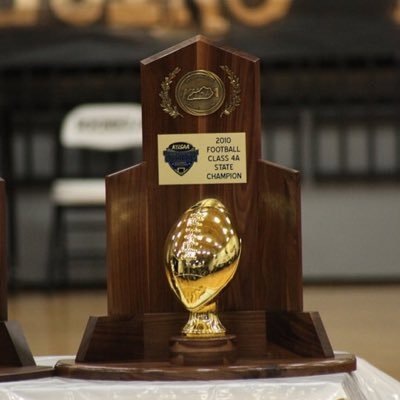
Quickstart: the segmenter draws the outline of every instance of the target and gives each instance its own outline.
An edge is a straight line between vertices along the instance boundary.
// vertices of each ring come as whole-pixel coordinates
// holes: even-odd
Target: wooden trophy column
[[[260,160],[261,152],[259,59],[245,54],[216,46],[203,37],[195,37],[141,62],[143,122],[143,163],[107,177],[106,182],[108,277],[108,316],[90,318],[74,364],[62,362],[55,368],[60,375],[93,378],[144,379],[224,379],[290,376],[349,371],[356,367],[353,355],[335,356],[318,313],[303,311],[301,248],[300,179],[297,171]],[[234,365],[206,368],[173,366],[169,361],[169,338],[179,333],[187,317],[187,313],[178,302],[168,285],[163,266],[164,241],[171,227],[183,212],[198,201],[205,198],[216,198],[226,206],[236,223],[236,228],[242,240],[242,253],[237,273],[218,298],[219,316],[229,333],[236,335],[238,358]],[[245,155],[247,179],[244,183],[232,183],[160,184],[158,168],[158,143],[164,134],[217,134],[245,132]],[[225,90],[224,102],[216,111],[203,116],[186,111],[178,87],[185,77],[203,73],[218,76]],[[207,98],[215,92],[199,84],[196,93]]]
[[[0,177],[0,382],[27,379],[40,378],[52,375],[53,369],[48,367],[37,367],[23,333],[19,325],[16,321],[8,321],[7,298],[7,269],[6,216],[6,210],[5,182]]]

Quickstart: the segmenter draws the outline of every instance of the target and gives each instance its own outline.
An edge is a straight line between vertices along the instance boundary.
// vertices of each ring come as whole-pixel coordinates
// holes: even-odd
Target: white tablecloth
[[[362,359],[357,358],[358,367],[356,371],[350,374],[345,373],[307,377],[293,378],[239,380],[233,381],[146,382],[140,381],[125,382],[113,381],[95,381],[61,378],[57,377],[4,383],[0,383],[0,400],[89,400],[93,399],[106,400],[162,400],[291,400],[400,400],[400,383]],[[37,357],[37,365],[53,365],[58,360],[65,357]]]

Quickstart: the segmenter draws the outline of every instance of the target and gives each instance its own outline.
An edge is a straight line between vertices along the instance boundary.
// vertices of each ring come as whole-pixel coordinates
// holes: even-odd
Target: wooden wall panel
[[[175,312],[184,310],[169,287],[164,270],[164,243],[169,230],[184,211],[198,201],[207,197],[215,197],[224,203],[231,214],[243,243],[242,254],[237,274],[219,298],[220,311],[267,310],[302,310],[301,263],[300,190],[298,172],[260,161],[261,151],[259,59],[239,52],[218,47],[201,37],[197,37],[142,61],[143,150],[145,163],[111,176],[107,179],[107,207],[109,242],[109,309],[111,314]],[[171,185],[158,185],[157,135],[161,134],[239,132],[246,132],[246,153],[248,181],[244,184]],[[241,104],[229,115],[220,116],[219,112],[204,116],[192,116],[181,110],[182,115],[175,118],[163,111],[160,102],[161,83],[177,66],[181,70],[172,81],[169,91],[173,103],[176,81],[187,72],[202,69],[217,73],[224,81],[228,97],[230,88],[229,80],[220,69],[220,65],[227,65],[239,79],[241,90]]]
[[[300,181],[299,172],[271,163],[260,161],[259,166],[260,175],[258,188],[259,210],[258,240],[260,249],[259,260],[263,267],[262,279],[266,289],[266,296],[261,307],[269,311],[302,311],[303,307],[302,278],[301,226]]]
[[[174,298],[163,275],[161,281],[159,277],[163,272],[162,250],[167,233],[179,216],[189,207],[198,201],[207,197],[216,197],[225,204],[236,222],[237,229],[244,243],[239,272],[220,299],[220,308],[228,310],[235,309],[240,310],[253,309],[254,301],[260,294],[257,289],[258,274],[256,231],[253,227],[257,225],[257,200],[255,184],[257,180],[256,162],[260,157],[261,142],[260,127],[260,110],[259,59],[232,50],[216,47],[204,38],[195,38],[142,61],[142,90],[144,149],[144,158],[149,166],[147,177],[149,192],[149,239],[155,249],[149,256],[150,279],[156,287],[162,302],[155,298],[149,311],[156,312],[180,310],[181,307]],[[157,135],[168,133],[199,133],[242,132],[246,132],[246,148],[248,184],[162,186],[158,185]],[[230,83],[219,66],[228,65],[240,80],[241,92],[241,105],[230,115],[220,116],[219,112],[206,116],[193,116],[182,112],[183,117],[173,118],[162,110],[159,95],[163,79],[178,66],[181,70],[176,80],[187,72],[202,69],[211,71],[222,77],[229,97]],[[176,82],[172,82],[170,92],[172,98]],[[248,274],[248,268],[254,269],[255,273]]]
[[[107,234],[107,260],[108,276],[107,280],[108,302],[108,311],[110,315],[129,315],[144,312],[148,309],[150,292],[147,273],[148,255],[147,218],[147,191],[145,175],[146,164],[142,163],[136,166],[106,177]]]

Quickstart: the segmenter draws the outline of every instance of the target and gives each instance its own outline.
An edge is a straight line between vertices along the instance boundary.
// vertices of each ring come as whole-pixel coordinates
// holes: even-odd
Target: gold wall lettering
[[[157,8],[150,5],[145,13],[136,12],[136,6],[129,1],[124,1],[119,4],[112,3],[109,8],[109,11],[107,15],[107,24],[111,27],[143,27],[150,26],[157,23],[160,19],[160,15]]]
[[[393,18],[395,22],[400,24],[400,0],[398,0],[394,10],[393,13]]]
[[[89,26],[104,21],[106,25],[114,28],[118,27],[131,28],[148,28],[156,31],[159,27],[170,28],[192,28],[194,21],[185,0],[83,0],[79,1],[71,0],[13,0],[8,5],[0,5],[0,27],[19,26],[31,26],[50,23],[48,18],[40,19],[41,14],[51,14],[64,23],[74,26]],[[256,6],[248,6],[244,0],[194,0],[198,10],[201,23],[201,30],[207,34],[223,34],[229,30],[232,16],[242,23],[251,26],[266,25],[272,21],[285,16],[293,0],[267,0]]]
[[[244,4],[243,0],[231,0],[225,3],[232,14],[241,22],[247,25],[254,26],[259,26],[266,25],[271,22],[286,16],[293,0],[264,0],[262,4],[254,7],[249,7]]]
[[[225,17],[222,13],[220,0],[195,0],[198,8],[201,15],[202,31],[206,34],[213,34],[217,35],[226,33],[230,27],[230,23],[229,19]]]
[[[72,25],[83,26],[92,24],[101,18],[104,8],[104,0],[83,0],[79,1],[71,0],[50,0],[50,8],[59,19]]]
[[[107,24],[113,27],[153,27],[158,24],[165,25],[170,25],[180,26],[190,24],[190,16],[182,0],[173,0],[166,2],[163,8],[158,1],[140,0],[114,0],[109,2],[107,9]]]
[[[29,26],[33,25],[37,22],[40,5],[40,0],[14,0],[13,7],[9,8],[0,8],[0,27],[19,26]]]

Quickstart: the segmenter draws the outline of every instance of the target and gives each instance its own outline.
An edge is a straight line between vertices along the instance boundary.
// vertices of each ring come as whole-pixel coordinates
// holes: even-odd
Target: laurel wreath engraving
[[[171,117],[176,118],[179,116],[183,118],[183,116],[178,110],[177,106],[172,104],[172,100],[169,95],[169,93],[173,81],[177,75],[181,71],[181,67],[177,67],[165,77],[161,84],[161,92],[158,94],[161,98],[161,102],[160,104],[164,112],[170,115]],[[240,92],[241,94],[240,81],[239,77],[234,74],[232,70],[230,70],[228,66],[224,65],[219,67],[224,71],[228,78],[229,82],[231,86],[231,92],[229,97],[229,101],[225,103],[225,109],[220,113],[220,117],[227,116],[231,114],[241,103]]]
[[[240,84],[240,79],[234,74],[232,70],[230,70],[228,66],[224,65],[219,67],[226,73],[232,89],[230,95],[229,102],[225,104],[225,108],[220,114],[221,119],[225,115],[229,115],[240,105],[241,101],[240,95],[241,91]]]
[[[175,119],[179,116],[182,117],[184,116],[178,111],[177,106],[172,104],[172,101],[169,95],[170,88],[172,83],[174,79],[181,69],[180,67],[176,67],[171,73],[166,76],[161,84],[161,92],[158,94],[161,98],[161,102],[160,104],[164,112],[165,112]]]

